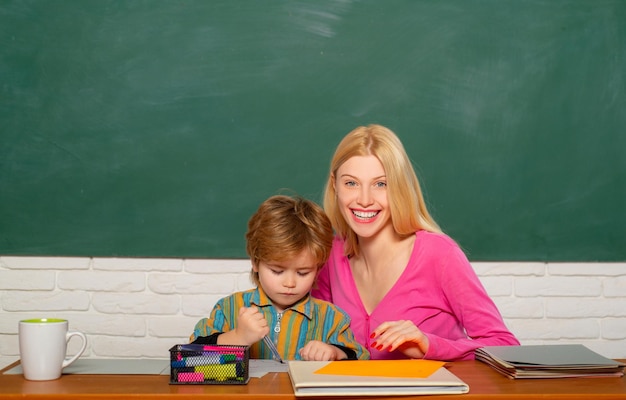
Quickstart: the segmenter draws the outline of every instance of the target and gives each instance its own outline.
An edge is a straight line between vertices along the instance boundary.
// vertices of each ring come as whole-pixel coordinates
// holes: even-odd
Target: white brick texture
[[[195,324],[199,319],[208,315],[216,301],[232,292],[251,288],[249,260],[94,258],[0,256],[0,360],[13,361],[19,356],[17,334],[18,320],[39,317],[64,318],[70,320],[70,329],[83,331],[88,337],[88,345],[84,358],[120,357],[168,358],[168,349],[175,344],[187,342]],[[499,308],[507,325],[523,344],[560,343],[582,343],[610,358],[626,358],[626,263],[565,263],[481,262],[473,265],[484,286]],[[78,341],[70,341],[69,352],[77,351]]]

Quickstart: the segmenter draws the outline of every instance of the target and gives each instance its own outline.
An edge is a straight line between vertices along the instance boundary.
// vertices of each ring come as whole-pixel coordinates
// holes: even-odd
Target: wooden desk
[[[49,400],[58,399],[104,399],[108,398],[127,399],[185,399],[194,400],[207,399],[248,400],[295,399],[288,374],[284,373],[270,373],[261,378],[251,378],[247,385],[169,385],[169,376],[158,375],[64,375],[59,380],[38,382],[25,380],[22,375],[0,375],[0,399],[25,399],[32,398]],[[461,395],[398,397],[365,397],[361,399],[415,399],[430,400],[458,398],[465,400],[485,399],[492,400],[511,400],[547,398],[554,399],[602,400],[616,399],[626,400],[626,378],[594,378],[511,380],[499,374],[483,363],[476,361],[451,362],[450,370],[469,385],[470,393]],[[14,367],[17,362],[8,366],[0,372]],[[344,397],[344,399],[357,399],[360,397]]]

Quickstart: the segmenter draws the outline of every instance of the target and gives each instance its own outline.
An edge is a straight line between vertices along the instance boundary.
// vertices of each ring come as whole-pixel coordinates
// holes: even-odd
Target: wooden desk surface
[[[152,399],[168,398],[197,400],[205,398],[234,400],[239,399],[246,400],[295,399],[288,374],[284,373],[270,373],[261,378],[251,378],[247,385],[169,385],[169,375],[63,375],[59,380],[38,382],[25,380],[22,375],[10,375],[0,374],[0,399],[22,399],[35,398],[49,400],[58,399],[121,398],[136,399]],[[464,399],[514,400],[547,398],[555,399],[602,400],[617,399],[626,400],[626,378],[582,378],[511,380],[499,374],[483,363],[476,361],[463,361],[450,363],[450,371],[466,382],[470,388],[470,393],[461,395],[400,397],[403,399],[417,398],[432,400],[457,397]],[[398,399],[399,397],[374,397],[368,396],[361,399]],[[15,366],[17,362],[5,367],[1,372]],[[362,397],[344,397],[344,399],[357,399]]]

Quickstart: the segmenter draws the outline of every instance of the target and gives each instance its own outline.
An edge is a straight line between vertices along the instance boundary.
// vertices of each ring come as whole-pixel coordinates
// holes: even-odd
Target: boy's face
[[[260,285],[264,291],[270,298],[280,313],[307,295],[311,289],[315,281],[318,270],[317,266],[317,262],[308,250],[305,249],[298,255],[291,259],[279,262],[270,261],[266,262],[261,261],[258,265],[253,265],[253,270],[258,273]]]

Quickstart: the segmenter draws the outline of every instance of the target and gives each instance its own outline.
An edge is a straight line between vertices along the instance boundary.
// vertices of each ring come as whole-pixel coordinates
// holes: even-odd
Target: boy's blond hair
[[[258,266],[260,262],[279,262],[291,259],[297,256],[304,250],[308,250],[317,262],[318,269],[326,262],[330,254],[333,238],[333,231],[331,223],[321,207],[311,201],[298,196],[275,195],[264,201],[248,222],[248,229],[246,233],[246,251],[253,265]],[[251,274],[251,279],[258,287],[259,283],[258,273],[253,270]]]

